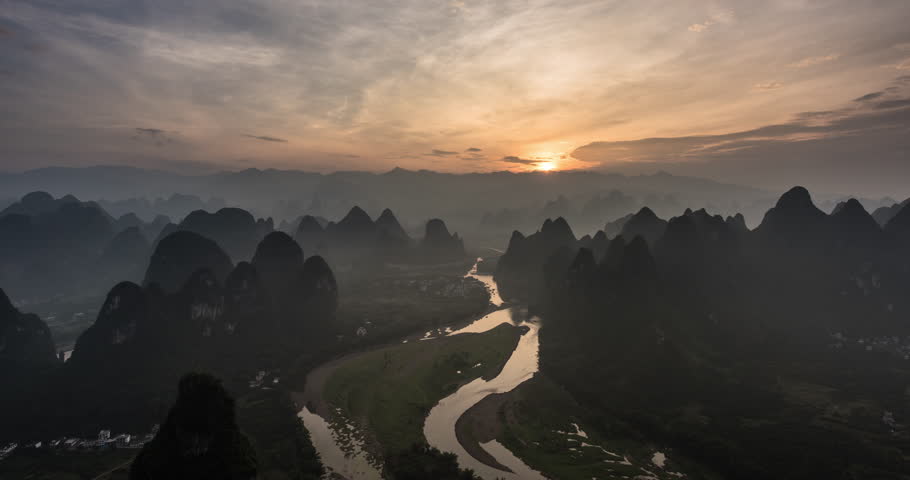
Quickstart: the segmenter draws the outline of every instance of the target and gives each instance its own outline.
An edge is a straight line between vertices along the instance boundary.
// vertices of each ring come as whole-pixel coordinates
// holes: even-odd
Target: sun
[[[541,171],[548,172],[553,170],[557,167],[556,166],[555,162],[550,161],[546,161],[546,162],[537,163],[535,168],[537,171]]]

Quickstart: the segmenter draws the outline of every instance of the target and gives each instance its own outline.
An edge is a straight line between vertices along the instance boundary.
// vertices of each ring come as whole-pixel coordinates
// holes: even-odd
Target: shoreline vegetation
[[[386,346],[349,356],[321,371],[314,370],[316,376],[305,394],[297,394],[298,401],[305,401],[314,406],[315,412],[332,417],[338,414],[334,409],[339,408],[343,416],[361,426],[375,438],[368,444],[373,454],[392,453],[405,450],[414,444],[424,444],[423,421],[432,406],[461,386],[477,378],[489,379],[497,375],[514,349],[522,332],[516,327],[504,324],[488,332],[464,334]]]

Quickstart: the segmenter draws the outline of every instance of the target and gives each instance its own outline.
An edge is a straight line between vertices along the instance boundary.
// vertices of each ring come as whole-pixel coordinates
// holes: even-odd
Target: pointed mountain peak
[[[626,221],[622,228],[622,236],[633,239],[638,236],[642,236],[647,242],[653,245],[664,233],[667,227],[668,222],[660,218],[648,207],[644,207]],[[679,218],[689,218],[686,215]]]
[[[400,223],[393,212],[389,208],[385,208],[375,222],[376,224],[387,228],[391,228],[395,230],[401,230],[403,233],[403,229],[400,224]]]
[[[446,225],[443,220],[436,218],[429,220],[426,225],[425,234],[425,239],[451,238],[451,235]]]
[[[832,216],[849,215],[856,215],[861,214],[868,215],[868,213],[861,203],[854,198],[851,198],[846,201],[839,202],[832,212]]]
[[[743,232],[748,230],[744,216],[740,213],[738,213],[733,216],[728,216],[724,222],[729,226],[735,231]]]
[[[566,220],[562,217],[559,217],[555,220],[546,219],[541,229],[541,233],[549,237],[553,236],[560,237],[575,239],[574,233]]]
[[[367,221],[372,222],[372,220],[368,214],[364,210],[358,206],[353,206],[344,218],[338,223],[353,222],[358,222],[358,223]]]
[[[514,230],[511,235],[506,251],[512,251],[514,252],[518,245],[525,240],[525,236],[520,232],[518,230]]]
[[[828,216],[815,206],[808,191],[803,187],[798,187],[793,188],[781,196],[775,206],[767,211],[757,230],[760,234],[775,237],[783,235],[787,238],[801,238],[808,242],[810,237],[817,237],[823,234],[820,229]]]
[[[541,228],[541,232],[546,231],[552,226],[553,221],[549,218],[546,218]]]
[[[398,223],[397,219],[392,210],[388,208],[384,208],[376,222],[383,221],[394,221]]]
[[[323,227],[315,217],[310,215],[304,215],[301,219],[297,229],[297,234],[305,233],[323,232]]]
[[[359,234],[365,234],[371,232],[375,225],[370,216],[362,209],[357,205],[349,211],[345,217],[334,226],[333,230],[341,233],[350,235]]]
[[[645,206],[640,209],[632,218],[647,219],[657,219],[657,216],[649,207]]]

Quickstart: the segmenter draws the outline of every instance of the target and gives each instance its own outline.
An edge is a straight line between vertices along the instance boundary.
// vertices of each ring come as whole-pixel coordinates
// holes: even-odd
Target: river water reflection
[[[503,393],[510,391],[533,376],[538,370],[538,341],[539,319],[528,318],[526,310],[517,306],[497,310],[455,331],[446,331],[446,335],[486,332],[504,323],[527,328],[527,332],[520,338],[519,343],[500,373],[491,380],[477,379],[459,388],[456,392],[440,401],[430,412],[424,424],[424,433],[429,444],[445,452],[456,453],[461,468],[469,468],[485,479],[505,478],[511,480],[545,480],[542,475],[531,469],[495,440],[481,445],[500,463],[508,467],[513,472],[506,472],[488,466],[480,462],[467,453],[457,440],[455,430],[456,421],[470,408],[490,394]],[[328,478],[344,478],[352,480],[378,480],[382,478],[380,470],[371,463],[359,442],[350,440],[358,436],[352,425],[336,426],[304,407],[298,414],[310,434],[314,445],[329,473]],[[490,291],[492,304],[498,307],[503,304],[492,276],[476,274],[476,265],[466,276],[482,281]]]
[[[528,318],[526,310],[518,307],[510,307],[493,312],[465,327],[452,332],[447,335],[485,332],[505,323],[527,328],[527,332],[521,338],[516,348],[499,374],[491,380],[477,379],[459,388],[456,392],[440,401],[430,412],[424,424],[424,434],[429,444],[443,451],[455,453],[462,468],[469,468],[482,477],[489,480],[497,478],[528,480],[542,480],[546,477],[528,467],[507,449],[496,441],[480,445],[501,464],[511,468],[512,474],[486,465],[474,458],[461,446],[456,437],[455,426],[457,421],[466,411],[489,395],[509,392],[534,375],[538,370],[538,353],[539,349],[538,334],[540,323],[536,317]],[[491,301],[498,305],[502,305],[492,276],[476,274],[474,270],[469,275],[485,283],[494,295]]]

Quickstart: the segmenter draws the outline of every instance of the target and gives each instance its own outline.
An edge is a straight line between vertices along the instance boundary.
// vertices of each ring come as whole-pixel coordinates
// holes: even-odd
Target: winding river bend
[[[528,318],[525,310],[518,307],[506,307],[497,310],[462,328],[444,334],[448,336],[466,333],[482,333],[506,323],[527,329],[515,349],[499,374],[491,380],[477,379],[463,386],[432,408],[424,424],[424,434],[429,444],[442,451],[456,454],[460,467],[472,469],[478,475],[487,480],[502,478],[513,480],[546,480],[543,476],[526,465],[495,440],[481,445],[497,462],[509,468],[512,472],[506,472],[489,466],[472,457],[457,440],[455,426],[458,419],[469,409],[488,395],[509,392],[534,375],[538,369],[538,332],[541,324],[537,318]],[[330,473],[350,480],[381,480],[381,471],[369,461],[361,445],[348,439],[356,435],[353,425],[334,425],[305,407],[299,414],[310,434],[323,463]],[[492,276],[477,274],[476,266],[466,275],[484,283],[491,292],[491,303],[498,307],[504,305]],[[428,332],[427,339],[435,332]]]

